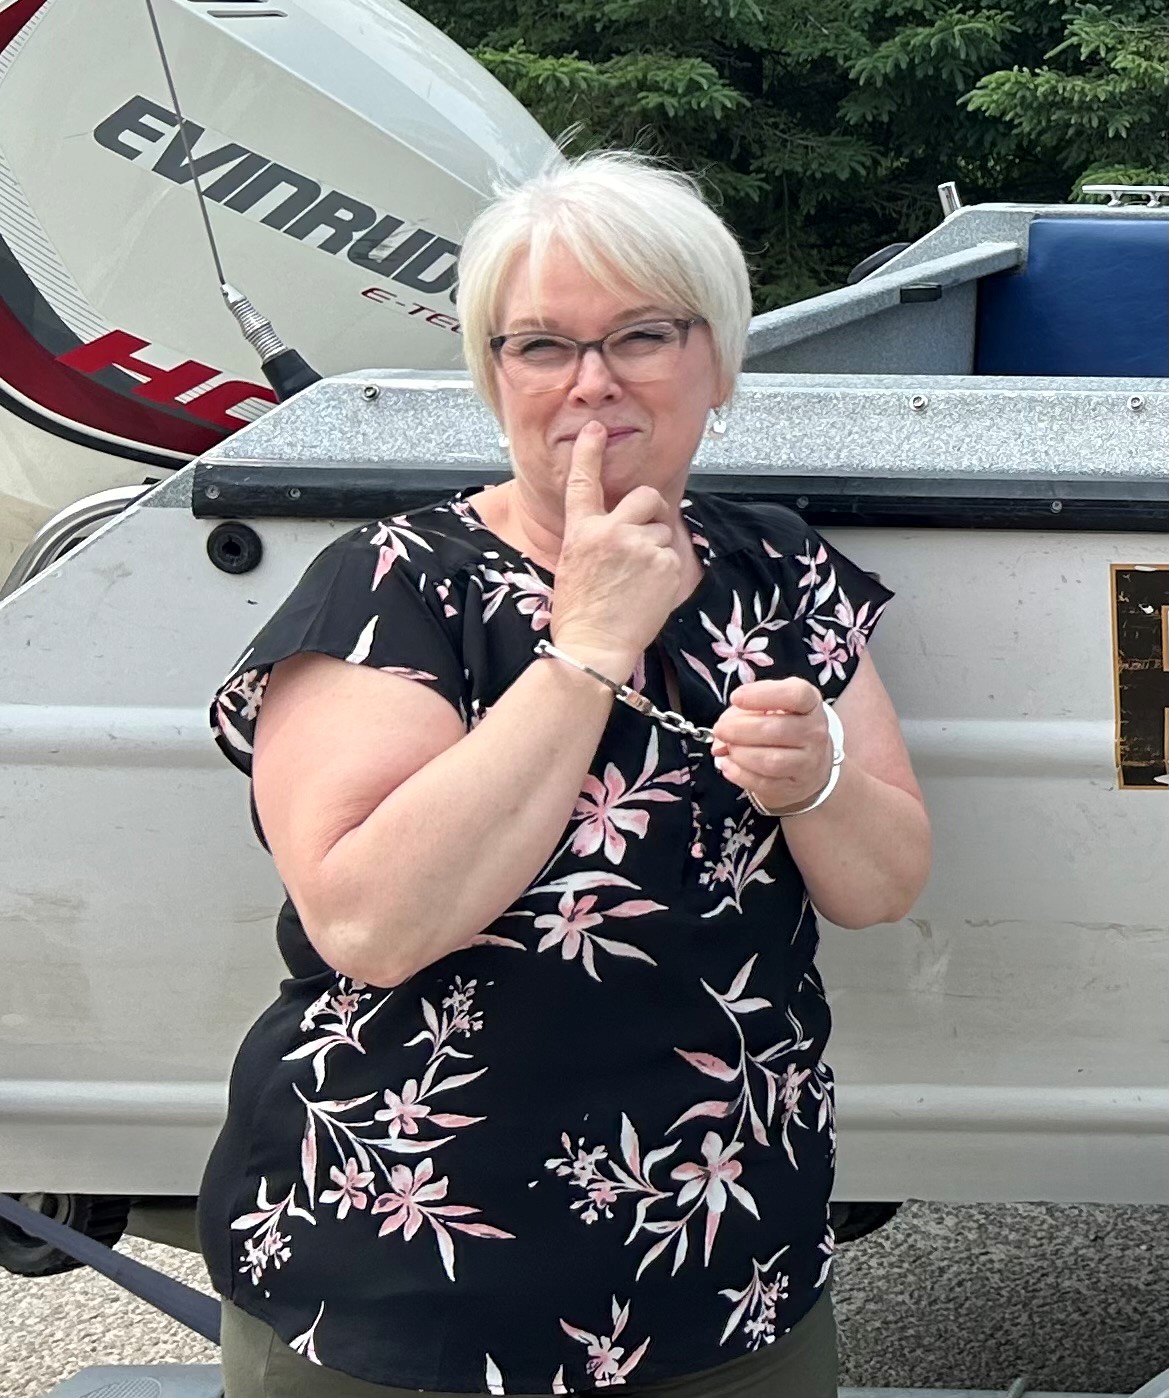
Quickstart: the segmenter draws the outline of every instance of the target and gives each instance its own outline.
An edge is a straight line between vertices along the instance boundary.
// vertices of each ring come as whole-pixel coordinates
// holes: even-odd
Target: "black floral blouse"
[[[713,1367],[775,1341],[807,1314],[829,1279],[834,1241],[826,1219],[835,1152],[832,1075],[822,1059],[831,1019],[814,959],[818,924],[778,821],[758,815],[714,767],[709,749],[616,704],[563,838],[522,897],[473,941],[389,991],[335,974],[311,947],[289,902],[277,930],[290,975],[243,1043],[233,1071],[228,1118],[209,1164],[200,1204],[201,1237],[215,1287],[313,1362],[374,1383],[435,1391],[540,1394],[661,1380]],[[249,774],[253,729],[271,666],[298,651],[318,652],[416,680],[441,693],[473,727],[528,664],[549,623],[553,576],[485,529],[468,496],[356,529],[322,551],[217,694],[211,714],[224,753]],[[632,683],[669,709],[662,658],[673,664],[684,715],[711,726],[740,683],[795,674],[816,682],[829,701],[845,688],[890,593],[786,509],[695,495],[683,508],[705,575],[641,661]]]

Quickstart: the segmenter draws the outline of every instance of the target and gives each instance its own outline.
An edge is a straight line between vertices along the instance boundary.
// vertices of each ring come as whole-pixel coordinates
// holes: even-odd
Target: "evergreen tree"
[[[634,146],[661,155],[698,174],[749,252],[760,310],[840,284],[854,264],[883,243],[919,236],[939,218],[936,185],[954,178],[967,202],[985,199],[1064,200],[1091,182],[1167,183],[1165,96],[1169,81],[1162,7],[1143,0],[1085,3],[1068,0],[1005,0],[986,8],[961,0],[550,0],[416,0],[416,6],[495,74],[554,136],[575,127],[574,150],[606,145]]]

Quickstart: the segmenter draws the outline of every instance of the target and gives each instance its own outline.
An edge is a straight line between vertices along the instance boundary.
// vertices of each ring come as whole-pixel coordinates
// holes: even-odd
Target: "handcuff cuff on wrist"
[[[553,658],[592,677],[611,691],[617,700],[659,723],[665,729],[691,738],[708,746],[713,745],[715,737],[711,729],[694,725],[676,712],[660,710],[642,693],[616,681],[558,648],[545,638],[535,644],[534,652],[537,657]],[[832,707],[821,699],[832,747],[832,767],[825,785],[810,802],[798,808],[773,809],[766,806],[748,789],[745,793],[752,808],[762,815],[777,819],[806,814],[823,804],[836,788],[845,754],[843,725]]]

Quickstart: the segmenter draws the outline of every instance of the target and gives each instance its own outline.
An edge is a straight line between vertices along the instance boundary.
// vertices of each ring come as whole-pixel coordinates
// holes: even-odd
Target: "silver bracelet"
[[[688,736],[707,745],[714,744],[713,730],[696,726],[675,712],[658,710],[645,695],[624,684],[620,684],[556,647],[544,638],[535,644],[534,651],[537,656],[553,658],[592,677],[610,690],[618,700],[642,714],[655,720],[669,731]]]
[[[766,807],[749,789],[746,794],[751,805],[758,813],[773,818],[783,818],[805,814],[815,809],[828,799],[836,787],[845,755],[843,725],[832,707],[821,700],[828,727],[833,753],[831,770],[825,785],[809,803],[796,809],[788,808],[773,809]]]

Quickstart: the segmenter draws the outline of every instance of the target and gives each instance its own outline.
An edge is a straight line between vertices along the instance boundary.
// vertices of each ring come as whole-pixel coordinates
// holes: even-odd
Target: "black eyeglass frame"
[[[568,336],[534,330],[530,330],[493,336],[488,340],[489,350],[502,369],[501,356],[503,347],[510,340],[528,336],[543,337],[575,346],[576,358],[574,365],[566,373],[566,384],[579,371],[584,355],[590,350],[596,350],[608,365],[604,346],[613,337],[636,329],[641,326],[659,324],[670,324],[678,330],[680,338],[680,349],[685,350],[690,330],[697,325],[709,325],[704,317],[663,317],[634,322],[616,328],[600,339],[583,341]]]

